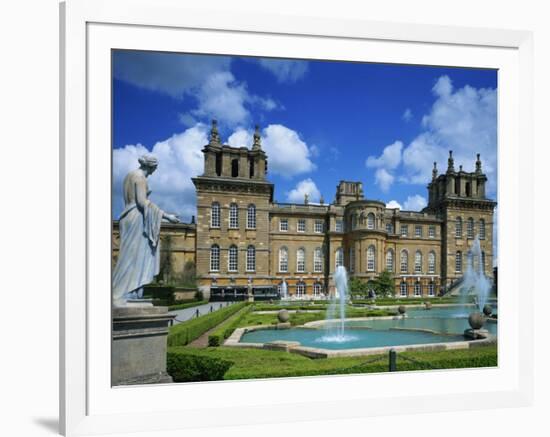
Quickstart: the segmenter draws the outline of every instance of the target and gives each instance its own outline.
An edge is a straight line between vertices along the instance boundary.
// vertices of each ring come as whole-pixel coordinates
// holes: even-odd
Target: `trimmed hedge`
[[[167,343],[169,347],[176,346],[183,346],[188,344],[199,337],[207,331],[215,327],[234,314],[246,306],[248,302],[241,302],[243,303],[234,304],[211,313],[199,317],[176,325],[171,328],[168,335]]]
[[[213,333],[209,335],[208,340],[208,346],[213,347],[217,347],[223,344],[224,340],[228,338],[239,325],[246,315],[251,312],[254,306],[250,305],[243,308],[231,319],[221,324]]]
[[[187,308],[201,305],[206,304],[209,302],[205,300],[196,301],[198,300],[193,300],[191,301],[187,301],[179,303],[174,304],[169,306],[168,309],[170,311],[178,310]]]
[[[233,364],[233,362],[219,358],[214,357],[202,356],[191,354],[181,351],[171,351],[169,350],[167,354],[167,371],[172,377],[175,382],[209,381],[222,380],[226,372]]]

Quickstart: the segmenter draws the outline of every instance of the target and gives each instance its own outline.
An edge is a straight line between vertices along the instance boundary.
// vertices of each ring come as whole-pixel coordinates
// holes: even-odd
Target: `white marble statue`
[[[152,282],[155,276],[159,273],[160,263],[159,248],[160,226],[163,218],[173,223],[178,223],[179,219],[175,215],[166,213],[148,199],[150,193],[146,178],[156,170],[158,163],[157,158],[147,153],[138,159],[140,168],[128,173],[123,182],[123,192],[125,207],[119,218],[120,240],[119,256],[113,272],[112,285],[113,306],[118,307],[126,306],[128,299],[142,299],[144,285]]]

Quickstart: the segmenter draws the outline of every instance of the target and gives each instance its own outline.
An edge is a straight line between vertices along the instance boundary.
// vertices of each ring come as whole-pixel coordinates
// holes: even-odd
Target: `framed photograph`
[[[532,79],[531,36],[529,32],[248,14],[192,9],[171,0],[70,1],[62,4],[62,123],[61,424],[64,435],[143,431],[227,425],[347,418],[375,415],[529,405],[532,391],[532,232],[523,232],[533,211],[533,195],[528,176],[533,159],[531,132]]]

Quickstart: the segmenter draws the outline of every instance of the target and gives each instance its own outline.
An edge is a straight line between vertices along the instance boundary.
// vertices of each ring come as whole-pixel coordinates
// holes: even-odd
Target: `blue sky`
[[[302,202],[306,191],[314,203],[322,195],[326,202],[333,202],[336,184],[342,179],[363,181],[366,198],[381,200],[404,209],[419,210],[425,205],[433,160],[437,161],[440,171],[445,171],[448,149],[454,150],[456,166],[463,164],[466,171],[473,171],[476,153],[481,153],[484,169],[489,178],[488,194],[496,199],[497,72],[493,70],[359,63],[252,58],[148,52],[113,51],[113,213],[116,217],[122,208],[121,183],[126,172],[137,167],[137,157],[146,151],[153,151],[159,159],[159,169],[150,179],[151,199],[165,210],[179,214],[185,222],[195,213],[194,187],[189,179],[203,172],[202,148],[206,142],[211,119],[218,119],[223,142],[236,146],[251,146],[254,125],[259,123],[269,162],[268,178],[275,183],[275,200],[282,202]]]

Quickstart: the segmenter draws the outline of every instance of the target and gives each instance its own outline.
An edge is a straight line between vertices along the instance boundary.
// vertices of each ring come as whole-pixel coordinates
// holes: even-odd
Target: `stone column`
[[[167,314],[167,308],[141,305],[113,309],[111,365],[111,382],[113,386],[120,385],[146,384],[157,383],[171,383],[172,379],[166,372],[167,338],[170,321],[176,316]]]

